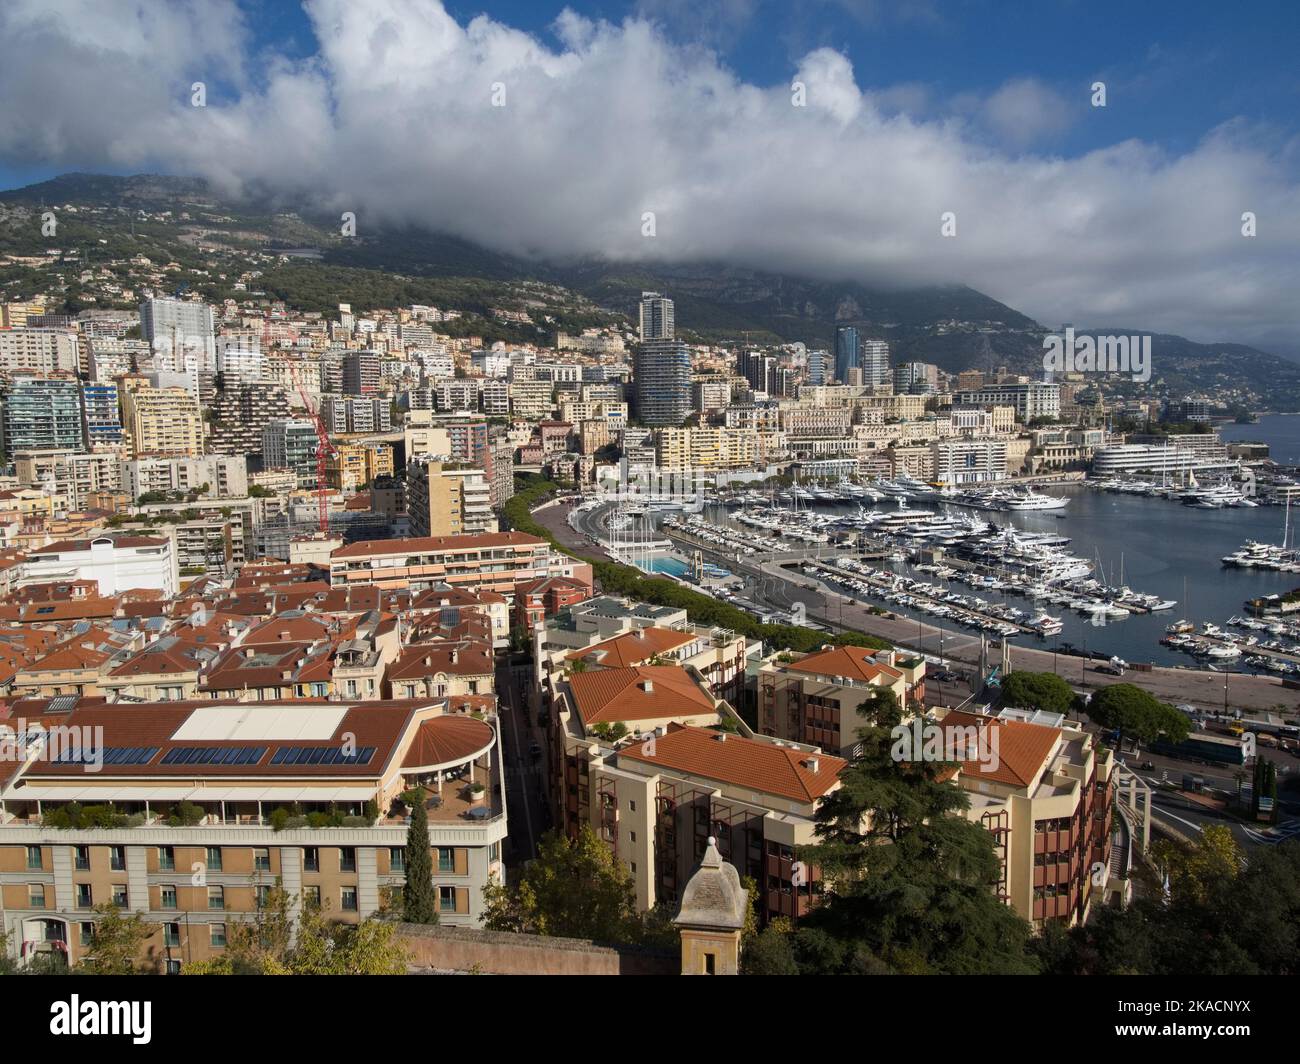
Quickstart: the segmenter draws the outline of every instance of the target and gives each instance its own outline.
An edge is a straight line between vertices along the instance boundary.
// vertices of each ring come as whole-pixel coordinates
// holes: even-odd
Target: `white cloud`
[[[164,7],[158,21],[127,23],[98,14],[103,5],[62,3],[60,19],[41,16],[52,5],[25,1],[0,8],[0,33],[11,46],[0,74],[0,159],[82,168],[159,169],[276,190],[289,202],[356,211],[361,232],[384,221],[408,221],[516,253],[563,257],[730,261],[762,268],[876,282],[964,281],[1046,322],[1114,322],[1214,338],[1263,342],[1296,334],[1300,197],[1280,147],[1233,124],[1210,132],[1194,150],[1173,157],[1148,144],[1122,143],[1072,159],[1029,153],[1006,139],[1051,136],[1070,110],[1047,86],[1013,81],[965,113],[913,112],[929,94],[860,83],[847,57],[823,48],[805,55],[789,79],[765,87],[743,83],[703,47],[674,45],[653,23],[634,18],[616,26],[564,12],[552,46],[482,15],[462,26],[435,0],[308,0],[322,52],[310,62],[230,71],[229,54],[249,54],[243,23],[232,0]],[[189,80],[205,71],[244,87],[231,102],[188,107]],[[791,106],[790,82],[796,74],[808,84],[808,107]],[[1259,237],[1240,236],[1240,214],[1257,212]],[[958,236],[939,236],[943,211],[958,215]],[[657,213],[658,236],[641,237],[641,214]],[[491,106],[492,83],[506,85],[507,107]]]

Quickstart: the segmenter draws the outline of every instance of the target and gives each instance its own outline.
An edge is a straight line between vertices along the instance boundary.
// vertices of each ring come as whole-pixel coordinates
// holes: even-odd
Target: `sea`
[[[1256,424],[1225,424],[1219,427],[1221,439],[1234,442],[1263,442],[1269,445],[1271,458],[1280,464],[1300,465],[1300,414],[1272,414],[1262,416]]]

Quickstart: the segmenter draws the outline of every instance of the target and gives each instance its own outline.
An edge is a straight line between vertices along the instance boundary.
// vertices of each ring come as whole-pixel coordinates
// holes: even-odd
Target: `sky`
[[[1143,328],[1300,354],[1300,121],[1300,4],[1082,0],[647,0],[559,4],[538,0],[6,0],[0,8],[0,187],[15,187],[68,171],[196,174],[231,193],[270,192],[285,204],[354,212],[358,228],[406,222],[470,239],[505,252],[554,260],[712,261],[874,284],[967,283],[1046,323]],[[204,83],[204,107],[194,107],[193,83]]]

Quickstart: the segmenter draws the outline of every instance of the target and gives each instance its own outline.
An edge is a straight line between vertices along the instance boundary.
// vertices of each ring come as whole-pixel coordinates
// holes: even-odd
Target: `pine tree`
[[[438,924],[438,906],[432,882],[432,865],[428,830],[427,811],[422,799],[413,804],[405,851],[405,870],[406,882],[403,890],[404,918],[407,922],[422,924]]]
[[[995,896],[994,886],[1000,870],[991,833],[963,815],[970,799],[947,778],[949,764],[896,762],[892,755],[892,731],[904,718],[894,693],[884,688],[858,708],[868,723],[858,731],[861,752],[841,774],[841,787],[826,797],[816,814],[817,845],[800,849],[799,858],[820,869],[827,888],[822,903],[801,921],[792,945],[804,973],[1019,974],[1035,970],[1027,951],[1030,926]]]

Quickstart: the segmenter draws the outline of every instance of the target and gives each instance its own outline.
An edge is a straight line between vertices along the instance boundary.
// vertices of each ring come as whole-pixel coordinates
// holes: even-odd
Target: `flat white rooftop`
[[[346,705],[315,704],[294,706],[257,703],[250,703],[236,707],[225,705],[196,708],[171,737],[173,741],[269,741],[324,740],[332,738],[350,707]]]

